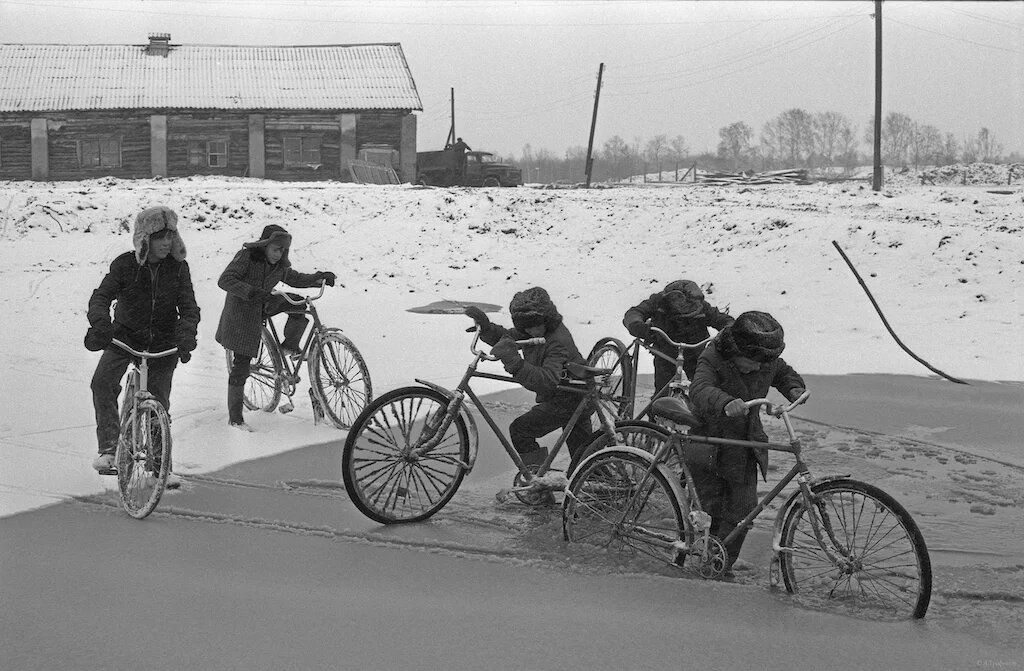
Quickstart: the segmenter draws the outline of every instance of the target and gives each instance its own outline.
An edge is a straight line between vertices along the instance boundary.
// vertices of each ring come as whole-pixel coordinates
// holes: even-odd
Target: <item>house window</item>
[[[284,141],[284,167],[319,167],[321,160],[320,145],[322,139],[318,136],[285,136]]]
[[[117,139],[95,139],[79,141],[79,163],[81,167],[121,167],[121,140]]]
[[[213,140],[188,140],[188,167],[193,168],[204,168],[209,167],[222,168],[228,166],[228,141],[224,139],[217,139]]]

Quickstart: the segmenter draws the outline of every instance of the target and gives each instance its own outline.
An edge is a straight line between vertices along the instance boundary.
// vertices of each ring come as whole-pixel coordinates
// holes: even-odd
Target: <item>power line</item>
[[[1007,48],[983,43],[925,28],[887,17],[883,18],[886,23],[893,23],[908,27],[912,29],[940,36],[949,39],[986,48],[1020,55],[1024,55],[1024,50]]]

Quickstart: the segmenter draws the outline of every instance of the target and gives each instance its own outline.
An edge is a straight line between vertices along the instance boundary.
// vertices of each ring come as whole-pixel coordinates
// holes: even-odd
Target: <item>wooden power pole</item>
[[[588,189],[591,184],[593,161],[592,154],[598,107],[603,71],[604,64],[600,63],[599,69],[595,97],[592,120],[589,137],[586,161],[586,174],[585,185]]]
[[[450,88],[451,110],[451,121],[449,134],[445,146],[447,148],[453,145],[456,141],[455,128],[455,111],[454,88]]]
[[[882,0],[875,0],[875,98],[874,115],[873,160],[873,174],[872,187],[874,191],[880,191],[882,184],[883,170],[881,158],[882,100]]]

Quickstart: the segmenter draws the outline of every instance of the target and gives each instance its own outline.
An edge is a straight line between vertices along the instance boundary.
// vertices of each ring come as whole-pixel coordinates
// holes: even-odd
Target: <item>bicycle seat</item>
[[[611,373],[613,369],[599,368],[593,367],[586,365],[573,362],[567,362],[564,367],[569,376],[574,379],[581,380],[591,379],[597,376],[607,375]]]
[[[663,397],[654,401],[651,407],[651,413],[655,416],[667,419],[678,424],[682,424],[693,427],[701,425],[701,422],[692,413],[683,400],[675,397]]]

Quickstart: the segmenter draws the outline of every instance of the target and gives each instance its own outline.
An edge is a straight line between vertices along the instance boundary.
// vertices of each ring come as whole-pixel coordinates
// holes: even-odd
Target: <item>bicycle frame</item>
[[[414,457],[426,454],[438,444],[456,417],[463,409],[467,396],[476,408],[527,482],[544,475],[550,468],[576,423],[590,404],[594,405],[602,428],[610,437],[614,437],[614,418],[607,415],[597,402],[597,387],[589,381],[578,384],[559,384],[558,389],[582,396],[571,417],[542,464],[534,472],[525,464],[519,454],[491,416],[483,403],[470,386],[471,378],[482,378],[515,383],[513,377],[482,372],[477,369],[481,361],[497,361],[498,359],[477,348],[480,334],[478,329],[470,348],[474,357],[457,386],[450,391],[420,379],[416,382],[440,391],[451,399],[446,412],[436,426],[428,426],[425,432],[426,439],[412,450]],[[520,345],[543,344],[543,337],[516,342]],[[471,471],[476,454],[471,454],[469,463],[464,466]]]
[[[319,317],[318,312],[312,302],[323,296],[325,285],[321,283],[319,295],[304,297],[298,300],[294,300],[285,292],[276,292],[289,303],[299,308],[286,310],[277,314],[292,315],[309,315],[312,319],[313,323],[300,347],[300,356],[293,361],[289,361],[290,357],[281,357],[284,373],[292,384],[297,382],[298,371],[303,363],[308,361],[314,341],[318,341],[325,327]],[[267,317],[265,321],[279,352],[282,340],[271,317]]]
[[[708,338],[698,343],[676,343],[661,329],[652,326],[653,331],[679,350],[676,357],[672,357],[656,349],[652,343],[648,343],[637,336],[626,348],[624,354],[630,357],[631,377],[634,387],[632,396],[626,405],[623,418],[629,418],[640,419],[649,414],[652,405],[655,400],[670,395],[674,390],[679,389],[685,393],[689,387],[689,382],[683,369],[684,353],[685,349],[693,349],[705,346],[712,338]],[[641,347],[655,357],[671,363],[675,366],[676,371],[672,379],[661,388],[657,390],[650,400],[639,412],[634,414],[635,400],[635,390],[638,371],[639,352]],[[621,361],[621,357],[616,362],[617,366]]]

